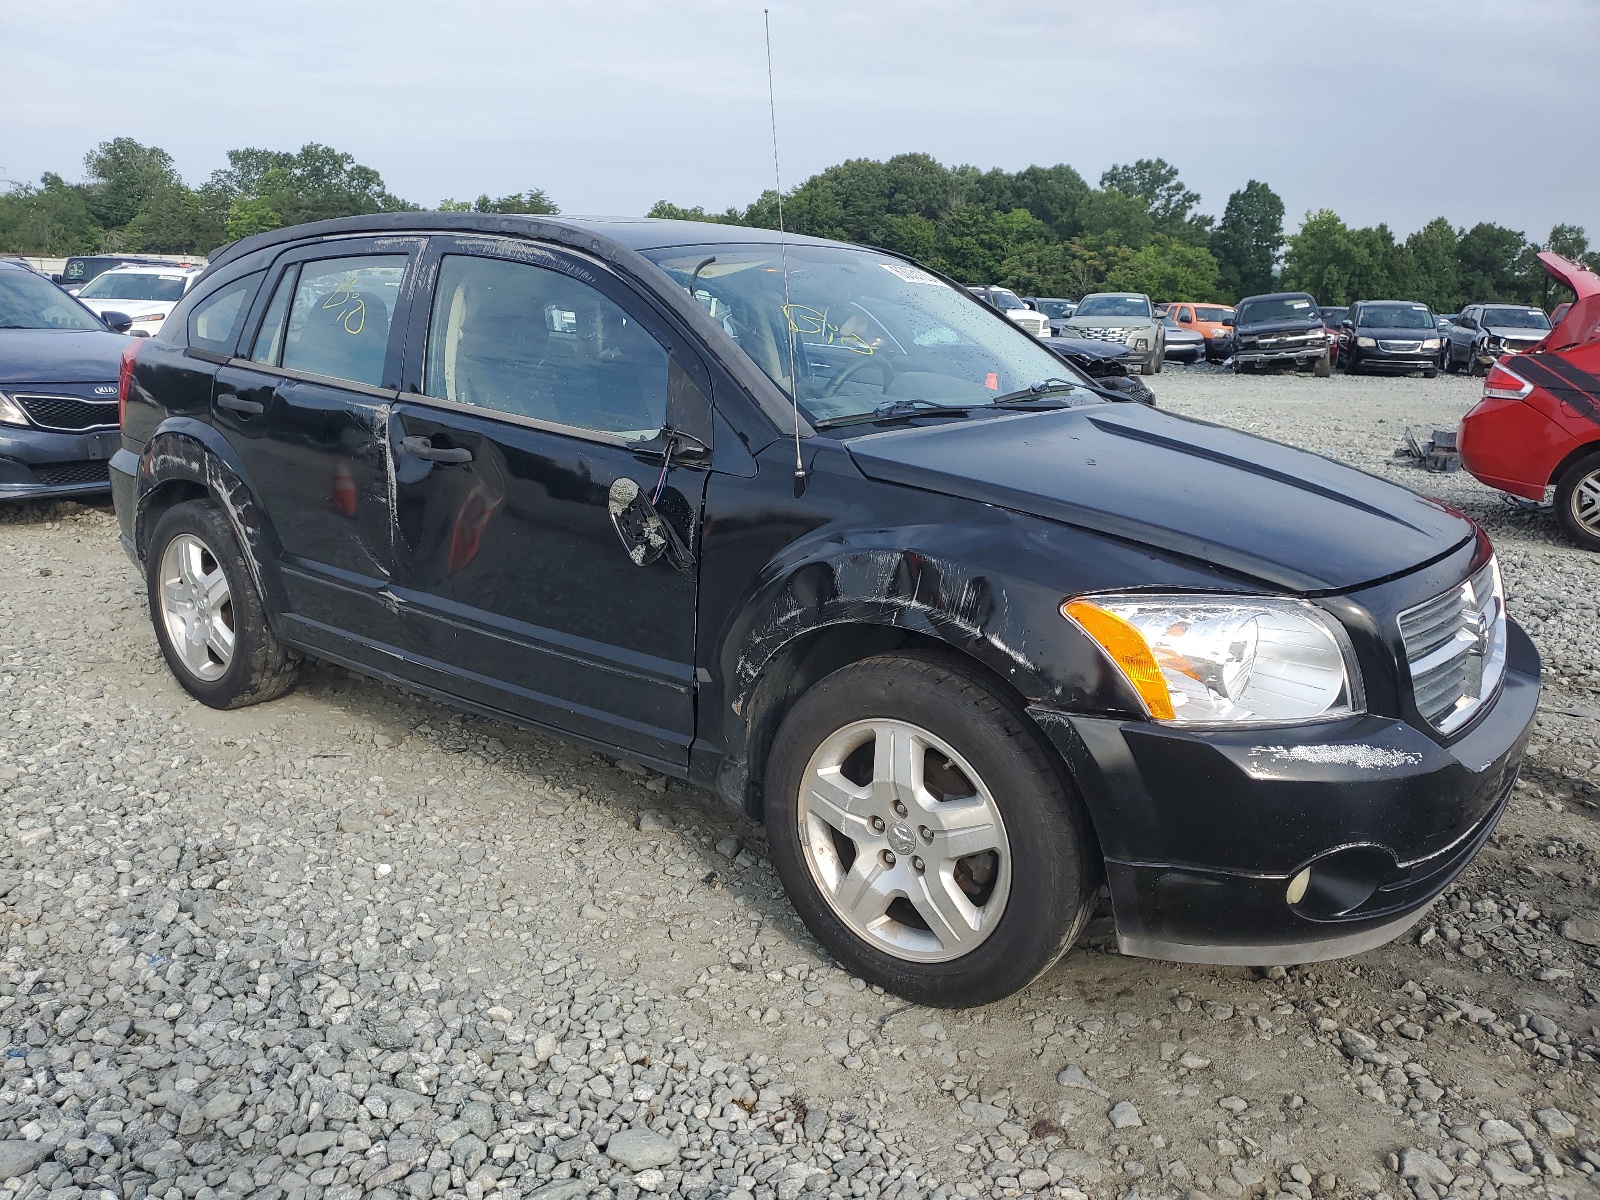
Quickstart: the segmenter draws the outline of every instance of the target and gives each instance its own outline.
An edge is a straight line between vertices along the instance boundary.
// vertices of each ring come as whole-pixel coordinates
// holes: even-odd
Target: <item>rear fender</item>
[[[141,453],[137,475],[134,542],[142,561],[154,526],[164,508],[153,503],[170,484],[187,484],[201,487],[227,514],[252,576],[270,615],[284,610],[284,592],[276,568],[281,548],[249,476],[225,439],[213,427],[192,418],[171,417],[159,426]]]

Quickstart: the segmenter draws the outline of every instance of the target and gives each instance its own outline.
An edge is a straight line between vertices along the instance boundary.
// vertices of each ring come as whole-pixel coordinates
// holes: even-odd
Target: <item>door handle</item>
[[[427,436],[404,436],[402,443],[403,450],[415,457],[430,461],[444,463],[464,463],[472,461],[474,456],[471,450],[465,448],[443,447],[435,447]]]
[[[215,402],[217,407],[234,411],[246,415],[259,415],[264,412],[264,405],[259,402],[247,399],[231,393],[227,393],[218,396]]]

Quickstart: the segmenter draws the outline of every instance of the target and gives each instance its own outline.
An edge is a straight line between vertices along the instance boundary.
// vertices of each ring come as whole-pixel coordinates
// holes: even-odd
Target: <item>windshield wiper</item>
[[[859,423],[865,423],[938,413],[966,414],[976,408],[989,407],[987,402],[981,405],[960,403],[946,404],[923,400],[907,400],[903,399],[883,403],[868,411],[824,419],[812,423],[814,428],[829,428]]]
[[[1061,378],[1053,377],[1035,383],[1024,389],[997,396],[989,402],[990,406],[1009,405],[1034,401],[1066,391],[1086,390],[1085,385]]]

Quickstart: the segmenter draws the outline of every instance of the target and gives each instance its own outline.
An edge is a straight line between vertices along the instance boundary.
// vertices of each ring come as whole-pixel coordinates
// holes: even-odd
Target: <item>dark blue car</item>
[[[107,462],[119,445],[118,376],[121,353],[131,340],[112,329],[127,326],[127,318],[113,312],[102,319],[46,278],[20,264],[0,261],[0,499],[78,496],[109,491]]]

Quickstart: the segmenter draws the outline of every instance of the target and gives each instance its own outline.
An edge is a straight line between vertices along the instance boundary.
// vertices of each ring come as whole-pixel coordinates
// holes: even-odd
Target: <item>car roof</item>
[[[1316,303],[1315,299],[1308,293],[1296,291],[1289,292],[1267,293],[1243,297],[1238,303],[1242,305],[1250,301],[1257,300],[1287,298],[1302,298],[1309,299]]]
[[[145,262],[141,263],[126,263],[110,269],[102,274],[125,274],[178,273],[204,271],[204,264],[190,263],[179,264],[175,263]]]
[[[339,218],[279,229],[247,237],[212,252],[209,267],[216,268],[249,253],[280,244],[341,235],[419,232],[509,234],[551,239],[601,254],[614,248],[637,252],[682,246],[754,244],[776,245],[785,240],[790,245],[846,246],[850,243],[790,233],[782,236],[775,230],[697,221],[598,216],[586,217],[469,213],[405,212]]]
[[[1088,294],[1082,299],[1086,300],[1092,297],[1109,297],[1150,299],[1147,295],[1142,293],[1126,292],[1097,292]]]

